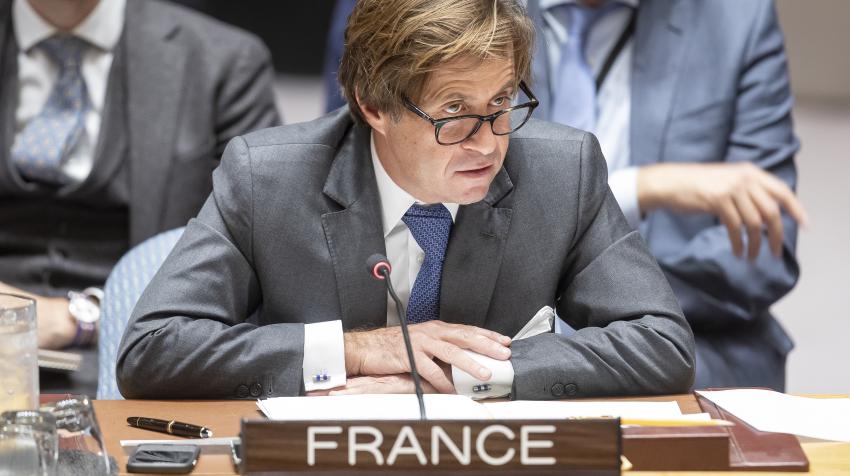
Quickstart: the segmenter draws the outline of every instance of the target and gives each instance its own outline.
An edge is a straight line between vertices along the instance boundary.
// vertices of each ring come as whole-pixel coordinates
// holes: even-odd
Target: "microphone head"
[[[391,271],[391,266],[387,258],[381,254],[372,254],[366,261],[367,267],[370,274],[375,278],[379,280],[385,280],[384,272],[389,275]]]

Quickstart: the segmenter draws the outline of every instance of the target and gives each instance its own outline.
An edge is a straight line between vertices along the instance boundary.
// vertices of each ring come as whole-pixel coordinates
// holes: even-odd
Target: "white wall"
[[[803,147],[796,160],[799,174],[798,195],[810,213],[811,226],[799,235],[798,252],[802,275],[797,287],[773,309],[798,344],[788,359],[788,392],[850,393],[850,282],[846,276],[850,268],[850,0],[777,0],[780,21],[785,33],[793,89],[796,97],[795,128]]]

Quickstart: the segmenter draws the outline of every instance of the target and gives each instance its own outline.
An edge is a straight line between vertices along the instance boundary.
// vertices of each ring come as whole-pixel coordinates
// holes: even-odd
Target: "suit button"
[[[246,398],[249,394],[249,389],[247,385],[241,384],[236,388],[236,396],[239,398]]]
[[[564,391],[565,395],[570,396],[575,396],[578,392],[578,387],[575,383],[571,383],[564,386]]]
[[[561,383],[555,383],[551,388],[551,394],[555,397],[560,397],[564,395],[564,385]]]
[[[260,383],[256,382],[257,383],[252,384],[250,388],[250,395],[253,397],[258,397],[261,395],[262,391],[262,386]]]

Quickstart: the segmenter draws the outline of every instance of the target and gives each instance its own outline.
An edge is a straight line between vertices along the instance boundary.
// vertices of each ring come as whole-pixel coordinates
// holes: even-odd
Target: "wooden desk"
[[[241,418],[261,416],[254,401],[112,401],[94,401],[96,413],[106,439],[107,450],[111,456],[115,457],[122,475],[126,474],[127,457],[120,446],[120,440],[141,439],[181,439],[173,436],[130,427],[126,423],[126,418],[132,416],[142,416],[166,419],[178,419],[185,422],[205,425],[213,429],[215,437],[225,437],[238,436]],[[822,475],[850,475],[850,443],[831,443],[802,441],[802,446],[810,461],[811,474]],[[237,475],[228,455],[202,455],[192,475]],[[696,413],[700,411],[696,401],[692,395],[610,399],[625,401],[663,401],[676,400],[684,413]],[[635,475],[700,475],[713,476],[726,475],[753,476],[753,473],[725,472],[634,472]],[[789,476],[789,473],[777,473],[759,472],[759,475]]]

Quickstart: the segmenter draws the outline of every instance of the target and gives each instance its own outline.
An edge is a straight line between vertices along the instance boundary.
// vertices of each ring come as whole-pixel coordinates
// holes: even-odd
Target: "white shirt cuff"
[[[634,230],[639,226],[641,219],[641,213],[638,198],[637,181],[638,167],[629,167],[614,171],[609,178],[609,185],[627,221]]]
[[[510,360],[498,360],[470,351],[464,351],[468,356],[483,366],[491,370],[492,375],[489,381],[483,381],[478,379],[452,365],[453,383],[458,394],[467,396],[473,399],[497,398],[509,395],[511,391],[514,377],[514,370]]]
[[[453,383],[458,394],[468,396],[473,399],[499,398],[509,395],[512,389],[514,377],[514,369],[510,360],[500,361],[465,349],[466,354],[481,365],[491,370],[492,374],[490,381],[482,381],[457,368],[452,366]],[[512,339],[519,340],[552,331],[555,317],[555,310],[548,306],[543,306]]]
[[[323,390],[346,385],[346,376],[343,333],[341,320],[304,324],[303,379],[305,391]]]

